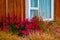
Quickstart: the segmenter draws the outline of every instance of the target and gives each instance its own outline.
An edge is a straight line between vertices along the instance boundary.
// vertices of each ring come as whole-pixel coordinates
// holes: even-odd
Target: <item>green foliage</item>
[[[26,27],[23,25],[18,29],[22,30],[26,30]]]
[[[18,31],[14,23],[13,22],[10,26],[10,32],[17,33],[18,33]]]

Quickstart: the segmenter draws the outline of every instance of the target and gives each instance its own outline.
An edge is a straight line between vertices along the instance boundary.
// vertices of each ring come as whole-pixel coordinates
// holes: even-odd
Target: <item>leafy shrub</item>
[[[2,19],[0,20],[4,20],[0,23],[2,23],[1,27],[2,25],[2,30],[5,31],[9,30],[10,32],[17,33],[20,35],[28,35],[29,33],[35,31],[33,32],[43,31],[39,29],[39,27],[37,19],[39,20],[37,16],[34,16],[30,21],[27,19],[25,19],[22,21],[18,19],[17,20],[17,15],[14,15],[13,20],[11,17],[9,13],[8,15],[5,20],[2,16]],[[35,18],[36,18],[36,19],[35,20]]]
[[[43,19],[38,17],[38,16],[34,16],[31,20],[25,19],[22,21],[17,18],[17,15],[15,15],[13,16],[13,20],[9,13],[5,20],[3,16],[1,17],[1,21],[0,21],[0,28],[1,28],[1,30],[3,30],[4,32],[12,32],[14,35],[15,33],[19,35],[23,35],[24,37],[21,37],[19,36],[20,38],[19,40],[21,39],[21,40],[55,40],[56,39],[56,40],[59,40],[59,38],[60,36],[59,37],[54,35],[55,35],[60,35],[60,31],[58,25],[56,23],[54,23],[55,21],[48,22],[48,21],[43,21]],[[3,33],[2,31],[1,33]],[[50,33],[52,33],[51,35]],[[27,35],[26,37],[25,35]],[[47,33],[46,33],[47,32]],[[10,35],[10,34],[9,34]],[[12,35],[12,34],[11,35]],[[54,34],[55,34],[55,35]],[[3,36],[3,35],[2,35]],[[1,37],[0,38],[1,38]],[[3,40],[3,39],[2,39]],[[4,40],[5,40],[5,39]]]

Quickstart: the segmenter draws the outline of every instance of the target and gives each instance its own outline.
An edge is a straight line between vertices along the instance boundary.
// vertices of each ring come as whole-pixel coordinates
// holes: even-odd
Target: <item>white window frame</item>
[[[26,18],[28,18],[30,20],[30,9],[35,9],[35,10],[38,10],[39,9],[39,5],[38,5],[38,8],[32,8],[30,7],[30,0],[26,0]],[[51,0],[51,18],[46,18],[46,19],[43,19],[44,21],[53,21],[54,20],[54,0]],[[39,4],[39,2],[38,3]],[[38,0],[39,1],[39,0]]]

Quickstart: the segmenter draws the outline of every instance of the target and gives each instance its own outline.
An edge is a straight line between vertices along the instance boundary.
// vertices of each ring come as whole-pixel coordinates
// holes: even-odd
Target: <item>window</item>
[[[53,16],[54,12],[54,0],[26,0],[26,18],[30,19],[36,14],[37,14],[42,17],[44,21],[46,20],[50,21],[54,19],[54,14]]]

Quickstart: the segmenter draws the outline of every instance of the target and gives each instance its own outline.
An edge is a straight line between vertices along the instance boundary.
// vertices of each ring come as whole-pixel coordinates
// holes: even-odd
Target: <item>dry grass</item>
[[[19,36],[15,35],[17,34],[13,34],[6,32],[0,31],[0,40],[60,40],[60,36],[54,34],[49,32],[46,32],[41,34],[37,33],[33,33],[23,37]]]
[[[10,33],[2,31],[0,31],[0,40],[30,40],[28,38],[24,37],[18,36],[15,34]]]
[[[54,40],[54,37],[52,35],[44,33],[40,35],[39,33],[33,33],[35,34],[30,34],[29,37],[31,40]]]
[[[59,36],[52,34],[48,33],[44,33],[40,35],[39,33],[32,33],[34,34],[29,34],[28,38],[29,36],[29,39],[34,40],[60,40],[60,36]]]
[[[15,35],[13,35],[10,33],[5,32],[1,31],[0,32],[0,40],[19,40],[19,37]]]

